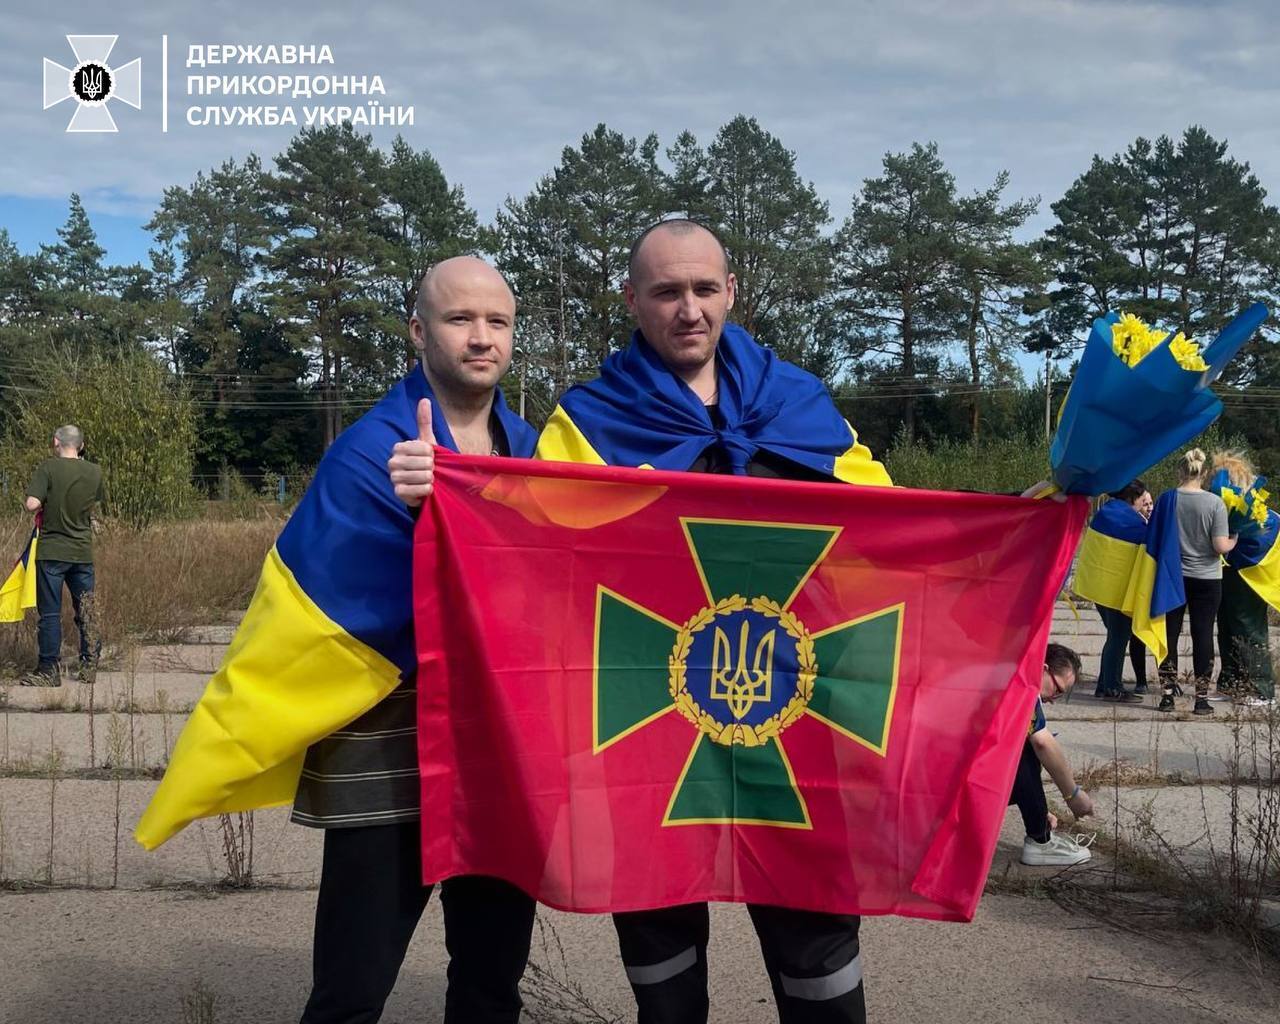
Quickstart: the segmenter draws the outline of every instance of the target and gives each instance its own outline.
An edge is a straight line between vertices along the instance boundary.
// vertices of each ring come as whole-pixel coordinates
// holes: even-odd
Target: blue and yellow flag
[[[11,572],[0,588],[0,622],[19,622],[24,618],[25,610],[36,606],[36,576],[35,565],[39,530],[38,526],[33,529],[27,544]]]
[[[1112,499],[1103,504],[1093,516],[1080,545],[1072,588],[1081,597],[1103,607],[1128,612],[1125,606],[1137,560],[1144,548],[1147,532],[1147,522],[1128,502]]]
[[[1243,490],[1232,485],[1228,473],[1220,469],[1210,482],[1209,489],[1221,495],[1228,504],[1230,525],[1238,538],[1236,547],[1224,557],[1227,564],[1236,569],[1240,575],[1261,598],[1280,612],[1280,515],[1265,506],[1267,493],[1261,489],[1264,482],[1260,477],[1250,488]]]
[[[1169,654],[1165,618],[1168,612],[1186,603],[1181,561],[1181,550],[1176,513],[1177,490],[1168,490],[1157,499],[1148,523],[1146,539],[1138,554],[1122,610],[1133,618],[1132,631],[1153,654],[1159,663]]]
[[[395,443],[418,436],[416,409],[420,398],[431,398],[437,444],[457,450],[422,370],[417,368],[368,413],[339,436],[322,460],[312,483],[267,558],[257,589],[224,659],[178,739],[165,775],[134,833],[144,847],[154,849],[196,818],[292,802],[307,747],[366,712],[416,671],[411,583],[413,515],[395,495],[385,465]],[[499,391],[494,408],[512,455],[527,458],[535,448],[536,432],[507,408]]]
[[[1237,569],[1241,578],[1247,582],[1258,595],[1272,607],[1280,612],[1280,514],[1273,510],[1268,510],[1265,526],[1256,534],[1241,536],[1236,548],[1226,556],[1228,564]]]
[[[762,449],[821,474],[850,483],[889,486],[892,481],[837,409],[818,378],[780,359],[736,325],[725,324],[717,349],[719,391],[715,417],[690,388],[671,372],[637,330],[627,348],[611,355],[602,365],[600,378],[571,388],[560,400],[538,442],[537,455],[544,460],[686,471],[708,447],[719,444],[727,453],[734,473],[743,475],[752,457]]]

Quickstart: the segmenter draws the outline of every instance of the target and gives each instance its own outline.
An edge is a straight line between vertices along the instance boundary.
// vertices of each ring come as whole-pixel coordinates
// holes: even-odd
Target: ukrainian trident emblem
[[[679,625],[602,586],[597,589],[594,695],[594,749],[597,754],[674,710],[695,727],[692,747],[675,783],[662,824],[750,824],[810,828],[809,813],[783,744],[783,732],[808,715],[842,738],[884,756],[897,686],[903,612],[901,603],[812,633],[790,608],[841,533],[840,527],[681,518],[681,524],[708,603]]]

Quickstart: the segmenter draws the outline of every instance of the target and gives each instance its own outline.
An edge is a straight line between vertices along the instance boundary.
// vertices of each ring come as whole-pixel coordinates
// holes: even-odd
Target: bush
[[[194,411],[189,395],[173,382],[167,370],[145,352],[55,357],[39,367],[33,390],[21,393],[16,401],[10,431],[0,450],[0,468],[18,488],[24,487],[37,463],[48,456],[52,433],[60,424],[75,423],[84,432],[86,456],[101,466],[104,474],[104,514],[139,529],[156,520],[189,515],[196,508],[191,478],[196,437]]]
[[[883,459],[895,485],[938,490],[962,490],[1001,493],[1020,492],[1035,482],[1049,477],[1048,443],[1042,437],[983,440],[979,442],[947,441],[928,446],[920,442],[908,445],[900,435]],[[1230,449],[1248,451],[1248,445],[1239,435],[1227,436],[1216,424],[1140,475],[1154,496],[1177,485],[1177,463],[1183,451],[1200,446],[1211,458],[1215,452]]]
[[[929,447],[918,441],[908,445],[900,434],[884,458],[885,464],[895,484],[915,488],[1003,493],[1016,493],[1049,476],[1048,447],[1043,438],[1035,439],[1021,437],[980,441],[976,444],[962,441],[944,441]]]

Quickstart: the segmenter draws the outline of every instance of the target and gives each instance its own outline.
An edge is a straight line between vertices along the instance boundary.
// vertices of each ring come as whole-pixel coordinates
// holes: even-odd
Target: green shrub
[[[104,475],[104,513],[138,529],[155,520],[190,515],[196,498],[191,479],[196,436],[194,410],[190,399],[163,366],[145,352],[94,354],[49,359],[37,370],[33,390],[18,393],[9,432],[0,449],[0,467],[19,488],[24,487],[36,464],[49,455],[52,433],[60,425],[74,423],[84,432],[86,457],[101,465]]]
[[[939,490],[959,490],[1001,493],[1020,492],[1037,481],[1049,478],[1048,442],[1041,438],[1018,437],[982,440],[976,444],[962,441],[946,441],[929,446],[919,442],[907,444],[900,435],[886,454],[884,461],[894,483],[902,486]],[[1140,475],[1155,496],[1177,484],[1177,460],[1190,447],[1200,447],[1212,458],[1214,453],[1228,448],[1247,452],[1247,443],[1238,435],[1227,436],[1215,425]]]

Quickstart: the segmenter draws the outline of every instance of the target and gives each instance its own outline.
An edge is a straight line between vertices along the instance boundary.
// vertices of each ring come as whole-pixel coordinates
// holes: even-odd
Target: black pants
[[[371,1024],[379,1019],[432,888],[421,885],[420,824],[410,823],[326,830],[315,929],[312,991],[302,1017],[303,1024]],[[444,1021],[448,1024],[515,1024],[522,1009],[518,986],[529,956],[535,902],[516,887],[494,878],[466,876],[448,880],[441,885],[446,947],[450,957]]]
[[[1147,659],[1147,649],[1144,643],[1135,636],[1131,635],[1128,642],[1129,657],[1137,685],[1145,687],[1147,683],[1146,677]]]
[[[1047,842],[1050,836],[1048,817],[1048,807],[1041,779],[1041,765],[1029,738],[1024,743],[1009,802],[1017,805],[1023,819],[1027,836],[1040,843]]]
[[[781,1024],[864,1024],[866,1017],[858,939],[859,917],[754,905],[747,905],[771,983]],[[638,1024],[704,1024],[708,1021],[707,958],[710,919],[706,903],[613,915],[623,961],[638,1007]]]
[[[1222,593],[1222,579],[1201,579],[1183,577],[1187,603],[1165,614],[1169,655],[1159,665],[1160,680],[1166,689],[1171,689],[1178,676],[1178,659],[1177,648],[1185,615],[1189,619],[1193,653],[1192,657],[1196,694],[1200,697],[1207,695],[1209,683],[1213,673],[1214,653],[1214,629]]]
[[[1100,696],[1110,692],[1124,692],[1122,673],[1126,649],[1137,685],[1146,686],[1146,649],[1144,644],[1132,634],[1132,618],[1121,611],[1098,605],[1097,609],[1106,629],[1106,638],[1102,652],[1096,690],[1096,695]]]
[[[1268,607],[1264,599],[1258,595],[1233,567],[1227,566],[1223,568],[1222,597],[1217,619],[1218,646],[1221,663],[1218,685],[1220,690],[1240,690],[1247,695],[1254,692],[1266,698],[1274,698],[1275,684],[1269,648]]]

